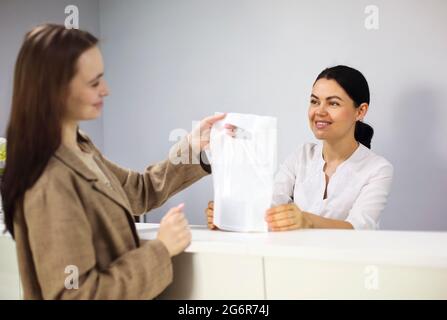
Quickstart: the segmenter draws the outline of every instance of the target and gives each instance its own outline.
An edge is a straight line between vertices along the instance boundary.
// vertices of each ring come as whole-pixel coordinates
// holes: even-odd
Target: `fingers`
[[[166,216],[170,216],[177,213],[182,213],[185,206],[184,203],[181,203],[181,204],[175,207],[171,208],[165,216],[166,218]]]
[[[276,228],[290,227],[295,226],[300,227],[301,225],[301,223],[299,217],[293,216],[295,217],[287,217],[279,219],[271,220],[267,221],[268,227],[269,229],[273,230]]]
[[[274,220],[269,222],[269,226],[270,228],[287,227],[294,225],[298,225],[297,220],[297,219],[293,217],[289,217],[287,218],[286,218],[278,220]]]
[[[210,217],[212,220],[214,213],[214,203],[213,201],[209,201],[208,206],[205,210],[205,212],[207,216],[208,220]]]
[[[234,138],[235,136],[236,138],[236,133],[238,128],[235,126],[231,124],[228,124],[228,123],[224,125],[224,127],[226,134]]]
[[[209,209],[207,209],[206,212],[207,218],[213,218],[214,214],[213,210]]]
[[[288,210],[280,211],[279,212],[267,213],[265,217],[265,221],[270,222],[278,220],[280,220],[288,218],[293,218],[296,214],[297,213],[293,210],[289,209]]]
[[[234,130],[238,128],[237,127],[231,124],[227,123],[224,125],[225,130],[226,129]]]
[[[225,129],[225,133],[231,137],[234,138],[236,137],[236,131],[234,130],[229,129]]]
[[[297,225],[290,225],[292,226],[282,227],[271,227],[270,230],[274,232],[283,231],[288,231],[300,229],[301,228]]]
[[[182,228],[188,225],[188,222],[183,211],[184,207],[184,202],[176,207],[170,209],[166,215],[162,218],[162,221],[164,221],[173,225],[175,225]]]
[[[172,215],[166,219],[164,221],[172,227],[179,231],[180,230],[187,228],[189,228],[188,222],[184,214],[182,213],[179,213]]]
[[[213,222],[214,220],[214,213],[213,209],[208,208],[205,210],[207,217],[207,223],[208,229],[213,230],[217,229],[217,225],[216,227]]]
[[[202,121],[204,122],[211,126],[216,122],[221,120],[225,118],[227,114],[225,113],[223,114],[215,115],[207,117]]]
[[[208,229],[212,230],[216,230],[217,228],[217,226],[213,224],[214,210],[214,204],[213,200],[208,202],[208,206],[205,210],[205,212],[207,216],[207,225]]]
[[[213,230],[217,230],[217,226],[211,223],[212,224],[209,224],[207,225],[208,229]]]
[[[207,218],[213,218],[214,214],[214,210],[209,208],[205,209],[205,211]]]
[[[271,208],[266,211],[265,220],[268,224],[270,231],[280,231],[293,230],[301,228],[302,226],[301,212],[295,204],[286,204]]]
[[[292,204],[287,204],[281,205],[274,207],[270,208],[265,212],[268,214],[273,214],[281,212],[281,211],[285,211],[290,210],[295,208],[295,204],[291,203]]]

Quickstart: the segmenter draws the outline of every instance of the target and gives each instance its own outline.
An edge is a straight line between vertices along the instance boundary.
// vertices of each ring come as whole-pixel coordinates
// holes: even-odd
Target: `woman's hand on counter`
[[[275,207],[267,210],[266,215],[266,220],[268,224],[270,231],[282,231],[299,229],[308,228],[312,228],[312,223],[306,218],[304,213],[294,204],[288,204]],[[207,223],[208,229],[213,230],[218,230],[217,226],[213,224],[214,210],[214,202],[209,200],[208,207],[204,210],[207,218]]]
[[[307,212],[302,211],[294,202],[289,204],[281,205],[267,210],[265,220],[266,220],[271,231],[282,231],[313,228],[324,229],[353,229],[352,224],[346,221],[339,220],[321,217],[321,216]]]
[[[291,230],[313,228],[313,224],[311,220],[307,217],[305,212],[302,212],[298,206],[294,203],[290,203],[274,207],[267,210],[266,213],[265,220],[268,224],[269,230],[274,231],[286,231]]]
[[[184,251],[188,246],[191,242],[191,232],[189,227],[188,222],[183,212],[184,204],[178,206],[169,210],[167,214],[163,217],[160,223],[160,227],[157,235],[157,239],[161,241],[166,247],[171,257],[172,257]]]
[[[270,231],[284,231],[301,229],[318,228],[343,229],[352,229],[352,225],[348,222],[325,218],[303,211],[294,203],[289,203],[271,208],[266,211],[265,221],[268,223],[268,227]],[[218,227],[213,223],[214,213],[214,202],[210,200],[207,207],[205,210],[207,221],[207,227],[211,230],[218,230]]]

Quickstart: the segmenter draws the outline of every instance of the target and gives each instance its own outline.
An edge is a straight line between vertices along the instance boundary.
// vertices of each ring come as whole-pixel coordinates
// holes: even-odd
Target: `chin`
[[[316,132],[317,131],[313,131],[313,133],[316,139],[321,140],[325,140],[327,138],[326,135],[327,134]]]
[[[95,120],[101,116],[101,112],[95,112],[97,113],[87,115],[84,117],[83,118],[81,121],[86,121]]]

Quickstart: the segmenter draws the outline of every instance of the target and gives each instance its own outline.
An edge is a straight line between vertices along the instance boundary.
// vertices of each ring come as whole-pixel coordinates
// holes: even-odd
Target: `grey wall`
[[[70,4],[77,5],[80,11],[80,27],[89,31],[98,36],[99,36],[99,5],[97,0],[40,0],[36,1],[22,0],[0,0],[0,136],[4,137],[9,116],[11,103],[13,75],[14,67],[16,58],[26,32],[36,25],[47,22],[64,24],[65,18],[65,7]],[[103,146],[103,127],[102,118],[91,122],[82,123],[81,126],[93,139],[101,149]]]
[[[361,70],[369,81],[372,93],[372,103],[367,119],[376,130],[372,149],[390,160],[395,166],[395,179],[389,203],[383,215],[382,227],[386,229],[419,230],[447,230],[445,191],[447,187],[447,129],[443,122],[447,115],[443,100],[447,87],[445,79],[447,68],[447,3],[443,0],[414,1],[400,0],[375,1],[351,0],[338,1],[258,0],[116,0],[80,1],[42,0],[36,1],[14,0],[0,0],[0,136],[4,133],[9,112],[14,61],[25,32],[36,24],[49,21],[63,23],[65,5],[74,4],[80,8],[80,27],[100,36],[106,64],[106,77],[111,88],[111,95],[106,101],[103,119],[82,125],[109,158],[132,169],[143,170],[146,165],[165,158],[170,145],[169,134],[176,128],[191,129],[191,122],[218,111],[235,111],[277,116],[279,124],[279,161],[300,144],[314,139],[307,125],[306,115],[309,95],[314,78],[324,67],[337,64],[348,64]],[[149,221],[158,221],[168,208],[186,201],[186,212],[191,223],[204,224],[204,208],[213,195],[211,177],[207,177],[175,197],[149,215]],[[380,12],[379,30],[369,31],[364,28],[365,7],[370,4],[378,5]]]
[[[308,99],[314,78],[324,67],[339,64],[348,64],[361,70],[369,81],[372,93],[372,102],[367,119],[376,130],[372,149],[390,160],[395,165],[395,179],[389,203],[383,215],[382,227],[386,229],[447,230],[446,206],[447,172],[445,164],[447,157],[447,129],[443,122],[447,115],[443,100],[447,87],[445,79],[447,43],[447,2],[443,0],[415,1],[361,1],[355,0],[333,1],[261,0],[133,0],[129,1],[100,0],[100,26],[107,69],[107,76],[112,92],[105,111],[104,122],[105,152],[110,158],[128,167],[142,170],[147,164],[164,158],[172,142],[168,141],[169,133],[176,128],[190,129],[191,122],[218,111],[234,111],[276,116],[279,122],[279,161],[300,144],[314,139],[305,121]],[[185,200],[190,223],[205,223],[203,209],[213,195],[211,177],[207,177],[150,214],[149,221],[158,221],[168,208]],[[365,30],[365,7],[372,3],[379,7],[379,30]]]

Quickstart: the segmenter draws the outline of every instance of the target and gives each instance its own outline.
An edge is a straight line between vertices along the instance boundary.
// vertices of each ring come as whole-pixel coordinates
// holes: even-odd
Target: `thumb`
[[[181,203],[181,204],[175,207],[171,208],[165,216],[166,217],[170,216],[174,214],[182,212],[182,211],[184,208],[184,203]]]
[[[223,114],[216,115],[205,118],[205,122],[210,125],[213,125],[214,123],[223,119],[226,117],[227,113],[223,113]]]

